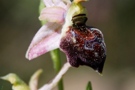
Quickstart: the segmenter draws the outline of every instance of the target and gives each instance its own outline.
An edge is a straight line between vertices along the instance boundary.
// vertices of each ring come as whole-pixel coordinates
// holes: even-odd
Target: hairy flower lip
[[[81,30],[80,28],[72,26],[71,28],[70,26],[68,31],[67,31],[65,36],[63,37],[62,38],[60,44],[60,49],[65,53],[67,57],[67,61],[71,64],[71,66],[75,67],[79,67],[81,65],[85,65],[90,67],[94,69],[95,70],[96,70],[100,73],[102,73],[103,67],[106,57],[106,47],[104,41],[104,39],[102,33],[99,29],[95,28],[91,28],[86,26],[87,27],[85,28],[89,28],[88,32],[87,29],[85,30]],[[89,31],[90,29],[90,33]],[[101,41],[100,39],[101,37]]]

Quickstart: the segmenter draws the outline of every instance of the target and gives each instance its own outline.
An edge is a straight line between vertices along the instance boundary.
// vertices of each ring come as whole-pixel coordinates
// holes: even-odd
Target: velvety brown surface
[[[70,27],[68,31],[66,32],[66,36],[62,38],[60,45],[61,50],[65,53],[66,53],[69,63],[74,67],[79,67],[79,65],[86,65],[91,67],[95,70],[96,70],[101,73],[102,73],[102,71],[105,59],[106,59],[106,48],[103,37],[102,32],[95,28],[92,28],[88,27],[84,25],[80,27],[79,28],[75,26],[74,27]]]

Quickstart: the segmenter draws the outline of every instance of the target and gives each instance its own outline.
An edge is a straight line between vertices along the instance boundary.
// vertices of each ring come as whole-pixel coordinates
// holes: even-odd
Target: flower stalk
[[[56,49],[50,52],[53,63],[53,66],[56,73],[58,73],[60,71],[61,67],[60,53],[59,49]],[[63,79],[61,79],[58,83],[58,90],[64,90],[63,83]]]
[[[62,77],[68,70],[71,66],[68,62],[67,63],[66,62],[60,71],[50,84],[45,84],[44,86],[39,89],[40,90],[51,90],[55,87]]]

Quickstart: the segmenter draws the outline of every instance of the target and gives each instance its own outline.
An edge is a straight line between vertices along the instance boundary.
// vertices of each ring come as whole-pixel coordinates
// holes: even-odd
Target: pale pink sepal
[[[50,7],[54,6],[54,4],[52,0],[43,0],[44,3],[46,7]]]
[[[58,6],[62,8],[67,9],[67,5],[72,3],[69,1],[71,0],[67,0],[67,1],[68,2],[63,2],[63,0],[43,0],[44,3],[46,7],[49,7]],[[66,0],[65,0],[65,1],[66,1]]]
[[[59,7],[53,6],[55,7],[47,7],[42,10],[40,15],[39,18],[40,20],[44,20],[50,22],[54,22],[63,24],[64,22],[65,17],[64,17],[66,10],[60,7]]]
[[[46,53],[47,52],[55,49],[59,47],[60,40],[61,36],[59,30],[61,30],[61,26],[59,24],[53,23],[47,23],[46,25],[42,26],[34,37],[30,45],[26,54],[26,58],[30,60],[35,58],[41,55]]]

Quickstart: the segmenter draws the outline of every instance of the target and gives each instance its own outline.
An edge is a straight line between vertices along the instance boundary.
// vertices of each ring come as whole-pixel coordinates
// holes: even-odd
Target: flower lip
[[[106,58],[106,48],[103,37],[102,32],[95,28],[92,28],[85,26],[85,30],[82,30],[76,27],[72,27],[74,26],[68,28],[70,29],[66,32],[66,36],[61,39],[60,46],[61,50],[66,54],[68,62],[72,65],[71,66],[75,67],[79,67],[81,65],[85,65],[91,67],[95,70],[96,70],[100,73],[102,73],[104,62]]]

